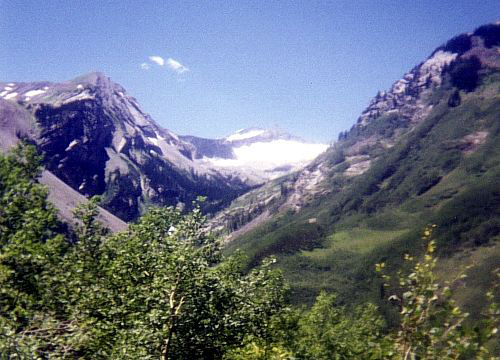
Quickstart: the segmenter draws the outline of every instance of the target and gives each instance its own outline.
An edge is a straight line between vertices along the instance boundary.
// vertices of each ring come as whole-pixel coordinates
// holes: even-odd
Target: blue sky
[[[241,1],[94,1],[90,0],[52,1],[16,1],[0,0],[0,81],[64,81],[92,71],[102,71],[125,88],[159,124],[177,133],[209,137],[224,137],[241,128],[277,126],[311,141],[329,142],[335,139],[340,131],[349,129],[377,91],[386,89],[406,72],[426,58],[438,46],[453,36],[499,19],[500,7],[498,0],[412,1],[332,1]]]

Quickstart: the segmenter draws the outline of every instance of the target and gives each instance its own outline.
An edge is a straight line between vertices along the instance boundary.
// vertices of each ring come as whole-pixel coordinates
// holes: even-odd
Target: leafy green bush
[[[478,84],[479,80],[479,75],[478,73],[481,68],[481,63],[479,59],[475,56],[470,57],[466,59],[460,59],[452,63],[451,68],[450,66],[451,83],[458,88],[469,92],[474,90]]]
[[[438,260],[434,257],[435,247],[435,241],[430,240],[435,225],[424,230],[422,240],[428,243],[426,253],[422,261],[416,263],[409,275],[404,275],[399,271],[396,281],[400,288],[398,292],[389,296],[389,300],[399,307],[401,318],[399,328],[396,333],[388,334],[395,349],[387,353],[387,358],[402,359],[445,359],[486,358],[489,352],[483,345],[485,339],[464,327],[464,322],[468,315],[459,308],[452,296],[452,282],[443,287],[439,284],[434,271]],[[497,306],[493,301],[493,295],[489,292],[490,304],[489,314],[485,321],[483,329],[487,339],[497,335],[498,311]],[[385,263],[376,264],[377,271],[382,272],[386,287],[391,283],[391,276],[384,274]],[[413,263],[413,258],[406,253],[405,260]],[[466,275],[460,275],[457,280],[463,279]]]
[[[500,45],[500,25],[496,24],[489,24],[480,27],[474,31],[474,35],[482,37],[484,41],[485,46],[489,48]]]
[[[53,229],[57,222],[55,211],[46,202],[47,193],[35,180],[40,168],[33,148],[22,147],[6,158],[0,156],[1,219],[0,246],[0,353],[8,358],[35,356],[39,358],[144,359],[172,359],[220,358],[229,350],[239,346],[249,336],[258,339],[267,337],[270,319],[283,308],[286,287],[279,272],[272,270],[273,260],[266,260],[262,266],[244,275],[241,256],[223,257],[215,240],[203,231],[204,218],[198,207],[186,216],[171,208],[152,209],[127,231],[110,235],[97,221],[97,198],[79,207],[74,213],[80,221],[75,230],[78,241],[72,245],[64,241],[63,234],[57,235]]]

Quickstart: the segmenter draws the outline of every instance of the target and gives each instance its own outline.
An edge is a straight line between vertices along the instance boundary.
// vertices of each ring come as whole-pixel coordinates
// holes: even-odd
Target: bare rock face
[[[46,158],[46,166],[61,179],[72,187],[87,195],[102,194],[106,189],[105,166],[109,158],[104,148],[110,147],[115,129],[113,122],[108,119],[99,103],[91,100],[83,100],[68,103],[58,107],[53,107],[47,104],[41,104],[37,106],[34,114],[41,129],[39,146]]]
[[[158,126],[150,117],[142,111],[134,98],[126,94],[125,90],[101,73],[92,73],[64,83],[0,83],[0,110],[2,125],[1,137],[16,142],[16,131],[36,141],[45,158],[46,168],[71,187],[86,196],[102,195],[104,207],[126,221],[132,220],[138,216],[144,207],[150,204],[165,205],[190,204],[199,196],[207,196],[206,210],[211,211],[219,209],[237,196],[248,190],[251,186],[232,174],[198,164],[193,161],[195,149],[193,145],[178,138],[175,134]],[[21,110],[26,110],[28,115],[21,116]]]
[[[16,145],[20,139],[36,139],[40,137],[40,132],[35,120],[29,112],[16,103],[8,100],[0,99],[0,152],[5,152]],[[75,220],[73,216],[73,211],[78,204],[86,202],[86,198],[48,170],[44,170],[39,180],[43,184],[48,187],[49,192],[48,197],[49,201],[57,208],[60,218],[69,224],[73,224]],[[127,224],[106,210],[99,208],[99,220],[108,228],[114,232],[120,231],[125,229]]]
[[[0,98],[0,150],[5,151],[9,149],[17,143],[20,138],[30,138],[36,136],[36,128],[34,119],[23,108],[12,102]]]

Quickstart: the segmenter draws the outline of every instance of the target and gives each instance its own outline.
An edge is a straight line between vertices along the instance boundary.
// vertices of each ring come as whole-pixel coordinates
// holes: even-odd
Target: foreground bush
[[[245,336],[266,337],[266,322],[283,307],[285,287],[281,275],[271,269],[272,259],[248,274],[243,273],[241,255],[223,258],[216,241],[202,230],[204,218],[198,208],[186,216],[171,208],[152,209],[125,232],[111,235],[96,221],[97,211],[96,200],[80,207],[75,213],[79,221],[76,232],[77,241],[72,245],[54,232],[55,212],[46,202],[46,191],[35,181],[40,169],[32,148],[22,147],[9,157],[1,157],[0,185],[2,202],[0,236],[0,305],[0,355],[10,359],[32,357],[40,358],[137,359],[217,359],[230,349],[240,346]]]

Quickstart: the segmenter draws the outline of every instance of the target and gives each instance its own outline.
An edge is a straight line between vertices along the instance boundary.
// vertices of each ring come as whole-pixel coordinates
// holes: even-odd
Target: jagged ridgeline
[[[196,151],[194,146],[179,139],[177,135],[158,126],[151,117],[142,111],[134,98],[128,95],[124,89],[101,73],[91,73],[68,82],[60,83],[39,82],[35,83],[1,83],[0,108],[2,115],[0,134],[4,142],[12,143],[16,137],[26,137],[35,141],[44,158],[45,167],[73,189],[86,196],[102,195],[103,206],[125,221],[134,220],[148,204],[165,205],[175,205],[182,203],[188,206],[199,196],[206,196],[205,210],[210,212],[221,208],[231,200],[252,188],[255,184],[241,179],[232,173],[193,163]]]
[[[350,130],[340,134],[338,141],[302,171],[274,181],[235,200],[230,207],[212,220],[213,228],[227,235],[228,251],[241,247],[250,257],[250,267],[272,253],[280,256],[279,262],[293,286],[295,301],[309,301],[322,289],[336,291],[344,301],[379,298],[380,287],[373,274],[373,263],[384,261],[397,268],[404,253],[421,251],[420,231],[427,223],[437,224],[435,233],[443,260],[440,269],[443,280],[449,278],[463,266],[471,265],[469,286],[460,295],[462,301],[479,309],[476,297],[492,284],[494,264],[498,265],[500,225],[500,120],[500,24],[491,24],[479,28],[472,33],[459,35],[437,49],[424,61],[395,82],[391,89],[377,94]]]
[[[75,200],[81,196],[101,195],[104,207],[125,221],[135,220],[150,204],[184,206],[187,210],[198,196],[206,197],[203,207],[206,212],[211,213],[226,207],[231,200],[269,180],[299,169],[327,148],[327,145],[308,143],[277,129],[243,129],[223,139],[208,139],[192,136],[179,136],[159,126],[149,115],[142,111],[137,101],[126,93],[125,89],[100,73],[92,73],[64,83],[37,82],[33,83],[0,83],[0,148],[8,149],[20,138],[26,138],[36,143],[40,152],[44,154],[46,170],[41,180],[51,188],[51,197],[59,199],[56,206],[71,219],[70,208],[80,201],[65,201],[69,192]],[[107,221],[108,226],[117,221]],[[296,156],[289,156],[292,151]]]

